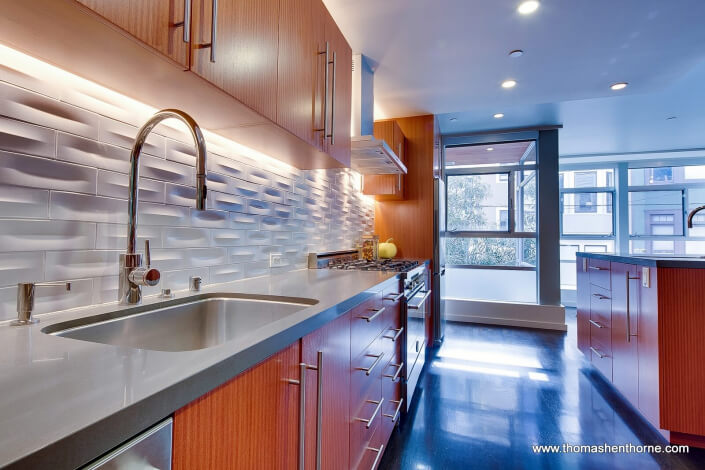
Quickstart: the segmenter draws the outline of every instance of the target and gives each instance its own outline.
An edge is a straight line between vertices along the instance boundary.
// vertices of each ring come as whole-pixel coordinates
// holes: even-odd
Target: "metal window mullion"
[[[514,191],[515,183],[515,171],[511,170],[508,174],[508,183],[507,187],[508,195],[508,222],[507,233],[513,233],[516,231],[515,208],[515,204],[516,204]]]

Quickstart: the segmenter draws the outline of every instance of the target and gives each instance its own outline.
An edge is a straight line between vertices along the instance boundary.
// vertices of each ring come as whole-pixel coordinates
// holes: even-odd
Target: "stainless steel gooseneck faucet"
[[[705,206],[701,206],[694,209],[688,214],[687,221],[687,227],[689,228],[693,228],[693,217],[699,212],[703,210],[705,210]]]
[[[161,276],[158,270],[150,267],[150,258],[149,241],[145,241],[145,250],[146,266],[142,267],[142,256],[135,252],[138,209],[139,159],[144,144],[148,136],[154,128],[165,119],[175,118],[186,124],[194,140],[197,152],[196,159],[196,209],[205,211],[207,190],[206,185],[206,146],[204,138],[198,125],[191,116],[184,112],[174,109],[165,109],[157,112],[138,131],[131,153],[131,165],[129,179],[128,226],[126,253],[120,256],[119,288],[118,294],[120,303],[126,305],[132,305],[139,304],[142,299],[141,287],[158,285]]]

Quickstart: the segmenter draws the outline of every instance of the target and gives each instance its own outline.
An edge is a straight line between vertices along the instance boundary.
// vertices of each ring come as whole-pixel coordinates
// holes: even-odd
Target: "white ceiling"
[[[561,140],[561,154],[634,151],[705,146],[705,129],[694,139],[691,132],[675,133],[692,137],[682,144],[678,134],[663,142],[653,137],[653,130],[684,126],[693,131],[705,122],[705,66],[705,0],[542,0],[538,11],[525,17],[515,12],[520,0],[324,0],[355,52],[362,52],[377,64],[375,75],[375,118],[431,113],[456,117],[459,121],[440,120],[443,134],[552,123],[564,123]],[[608,87],[619,80],[631,83],[627,89],[616,93]],[[502,89],[499,84],[509,77],[519,82],[514,89]],[[525,50],[523,58],[510,58],[507,52],[517,48]],[[503,120],[492,119],[494,112],[506,113]],[[639,133],[652,138],[648,143],[640,140]],[[626,118],[632,126],[620,132]],[[683,84],[695,85],[696,89],[682,90]],[[678,115],[678,119],[663,123],[670,115]],[[695,121],[685,121],[693,113]]]

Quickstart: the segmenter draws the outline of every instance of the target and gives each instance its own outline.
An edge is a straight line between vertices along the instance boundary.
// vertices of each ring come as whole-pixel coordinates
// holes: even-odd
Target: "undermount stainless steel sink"
[[[315,299],[243,294],[208,293],[186,298],[171,300],[153,305],[145,305],[54,324],[41,329],[43,333],[74,339],[118,346],[160,351],[187,351],[207,348],[245,337],[253,331],[318,303]]]

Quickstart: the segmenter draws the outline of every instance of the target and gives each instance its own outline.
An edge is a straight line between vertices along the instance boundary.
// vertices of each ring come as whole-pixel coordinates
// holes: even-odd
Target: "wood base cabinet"
[[[577,257],[577,322],[578,346],[608,381],[657,429],[671,442],[705,447],[705,403],[700,396],[705,388],[705,343],[702,339],[705,323],[699,289],[705,284],[705,269],[658,266],[658,261],[651,265],[633,264],[601,258],[593,258],[588,255]]]
[[[176,412],[174,416],[173,445],[173,470],[250,469],[296,469],[298,453],[298,418],[299,388],[288,381],[299,377],[300,344],[297,342]]]
[[[274,355],[179,410],[174,415],[173,464],[174,470],[221,469],[286,469],[327,470],[354,469],[369,470],[377,467],[401,411],[401,365],[399,361],[403,336],[400,314],[399,281],[395,279],[379,286],[368,300]]]

